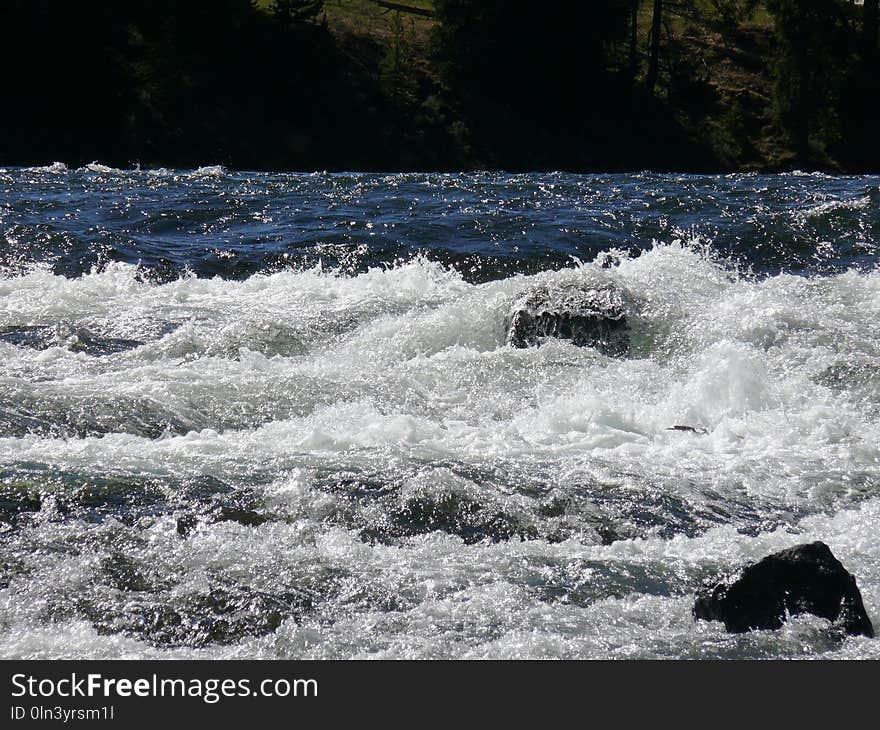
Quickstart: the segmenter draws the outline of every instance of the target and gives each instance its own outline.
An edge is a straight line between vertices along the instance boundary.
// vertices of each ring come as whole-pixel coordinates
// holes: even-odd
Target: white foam
[[[820,202],[815,205],[808,208],[801,213],[802,217],[807,220],[811,218],[819,217],[840,210],[862,210],[868,208],[872,202],[870,196],[864,196],[862,197],[847,199],[836,199],[834,198]]]
[[[880,272],[851,272],[818,280],[786,275],[757,280],[724,267],[700,246],[677,241],[607,267],[595,264],[475,285],[423,258],[345,278],[317,268],[230,281],[189,277],[161,285],[139,281],[135,268],[119,263],[76,279],[57,278],[44,268],[0,281],[0,327],[76,325],[94,334],[142,341],[141,345],[99,357],[58,345],[42,351],[0,344],[0,395],[49,421],[117,424],[99,436],[51,438],[37,433],[0,439],[0,466],[42,463],[60,471],[183,478],[209,475],[234,482],[257,473],[287,474],[262,487],[266,503],[285,519],[251,527],[230,523],[204,524],[183,541],[168,517],[145,529],[137,563],[178,577],[182,596],[213,574],[270,592],[295,575],[312,586],[322,570],[351,576],[331,601],[333,622],[287,621],[273,634],[173,655],[291,657],[416,657],[879,656],[869,641],[830,646],[819,624],[805,618],[772,635],[729,637],[712,625],[694,625],[683,586],[796,542],[823,538],[858,578],[870,614],[880,616],[880,557],[872,539],[880,525],[880,438],[877,389],[858,385],[880,365]],[[541,475],[545,488],[570,496],[591,483],[638,498],[647,485],[696,509],[726,503],[769,504],[792,515],[787,526],[751,536],[721,525],[697,537],[625,539],[603,547],[588,532],[556,544],[540,539],[466,546],[460,537],[439,532],[410,538],[406,547],[370,545],[342,526],[352,506],[311,484],[321,469],[383,474],[400,481],[400,503],[449,493],[514,515],[536,509],[528,497],[491,491],[450,471],[447,465]],[[574,282],[615,284],[631,307],[632,353],[617,360],[561,341],[522,351],[505,345],[504,318],[508,304],[531,286]],[[92,570],[86,556],[68,556],[43,564],[2,593],[3,656],[60,656],[51,644],[64,634],[77,656],[155,656],[157,651],[132,639],[98,636],[78,619],[45,626],[36,618],[63,576],[75,593]],[[589,598],[589,580],[611,580],[596,565],[647,571],[643,591],[618,597]],[[97,539],[106,526],[55,525],[49,517],[26,537],[36,545],[65,538],[64,529]],[[183,425],[158,439],[125,432],[133,416]],[[554,603],[524,586],[541,586],[551,574],[567,588],[570,603]],[[381,609],[383,591],[400,597],[400,610]],[[670,431],[675,424],[700,428],[699,432]]]
[[[62,174],[68,172],[69,169],[66,164],[56,161],[50,165],[25,168],[27,172],[49,173],[54,174]]]
[[[88,164],[78,170],[78,172],[90,172],[102,174],[123,174],[125,171],[102,164],[96,161]]]
[[[227,171],[225,167],[221,165],[212,165],[208,166],[202,166],[192,171],[191,175],[194,177],[218,177],[226,175]]]
[[[865,368],[880,355],[879,275],[850,273],[819,281],[783,276],[759,282],[736,277],[683,245],[661,247],[608,271],[589,266],[475,286],[434,264],[422,260],[345,279],[315,269],[254,277],[242,282],[188,278],[158,286],[137,280],[135,267],[114,263],[105,270],[68,281],[43,270],[0,281],[3,326],[76,323],[95,333],[146,341],[142,347],[99,358],[59,348],[43,351],[3,348],[9,371],[68,394],[153,398],[206,428],[220,429],[241,408],[265,412],[269,423],[261,429],[224,434],[228,447],[264,450],[265,428],[289,446],[323,442],[328,449],[417,447],[424,443],[467,460],[494,453],[545,452],[555,458],[587,452],[625,450],[627,460],[640,456],[653,466],[665,453],[678,460],[682,442],[697,456],[749,468],[762,458],[792,461],[792,452],[850,459],[850,468],[876,469],[874,402],[854,401],[846,388],[837,393],[821,379],[830,367],[856,362]],[[615,360],[559,342],[521,352],[504,346],[504,307],[524,288],[549,281],[597,280],[604,275],[625,289],[633,302],[634,358]],[[709,438],[685,437],[665,430],[680,423],[707,429]],[[42,448],[59,458],[58,444],[37,440],[26,452]],[[13,452],[28,442],[6,441]]]

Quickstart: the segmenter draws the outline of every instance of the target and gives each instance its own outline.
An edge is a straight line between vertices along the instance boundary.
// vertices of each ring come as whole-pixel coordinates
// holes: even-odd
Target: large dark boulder
[[[620,356],[625,354],[629,347],[629,332],[624,301],[619,292],[611,287],[591,288],[574,285],[568,285],[555,288],[540,288],[529,292],[515,301],[507,318],[507,343],[515,347],[522,348],[540,345],[546,337],[569,340],[578,346],[592,347],[609,356]]]
[[[771,555],[716,584],[707,586],[698,591],[693,610],[694,619],[723,621],[727,632],[738,633],[756,629],[779,629],[788,616],[809,613],[828,619],[851,635],[875,636],[873,627],[864,607],[855,579],[834,556],[828,546],[820,541],[794,547]]]

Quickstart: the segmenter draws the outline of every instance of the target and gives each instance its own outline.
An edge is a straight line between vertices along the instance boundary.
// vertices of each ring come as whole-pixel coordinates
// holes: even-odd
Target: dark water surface
[[[609,248],[638,253],[654,242],[683,236],[711,241],[715,250],[763,273],[794,272],[827,273],[874,266],[880,219],[880,177],[835,178],[820,174],[696,176],[691,175],[447,174],[282,174],[227,171],[219,166],[181,172],[167,170],[121,171],[95,165],[71,171],[61,166],[3,171],[1,179],[6,242],[0,264],[8,269],[37,261],[50,263],[55,274],[74,277],[113,260],[140,265],[156,277],[176,277],[185,270],[198,276],[242,279],[255,273],[313,266],[319,262],[350,274],[420,254],[457,268],[469,282],[571,266],[572,256],[587,261]]]

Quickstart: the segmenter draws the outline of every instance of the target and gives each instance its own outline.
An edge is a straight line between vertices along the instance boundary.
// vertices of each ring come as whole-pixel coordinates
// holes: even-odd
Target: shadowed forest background
[[[604,0],[537,3],[520,0],[167,0],[0,0],[0,44],[4,73],[4,107],[0,123],[0,164],[86,163],[95,160],[117,166],[192,166],[220,163],[239,169],[350,170],[550,169],[580,171],[645,169],[695,171],[814,169],[855,172],[880,170],[880,154],[875,109],[880,93],[877,0]]]

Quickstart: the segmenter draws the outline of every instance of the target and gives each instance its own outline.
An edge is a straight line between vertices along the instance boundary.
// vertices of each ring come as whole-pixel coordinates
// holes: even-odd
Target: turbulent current
[[[721,623],[692,620],[693,593],[704,583],[778,549],[823,539],[858,581],[868,615],[880,619],[880,178],[794,174],[716,176],[526,174],[395,175],[238,173],[215,167],[188,171],[64,167],[0,169],[0,658],[880,658],[880,641],[839,635],[823,618],[797,616],[779,630],[727,635]],[[631,348],[619,357],[551,337],[537,347],[511,348],[504,332],[511,303],[535,289],[571,285],[614,287],[626,303]]]

